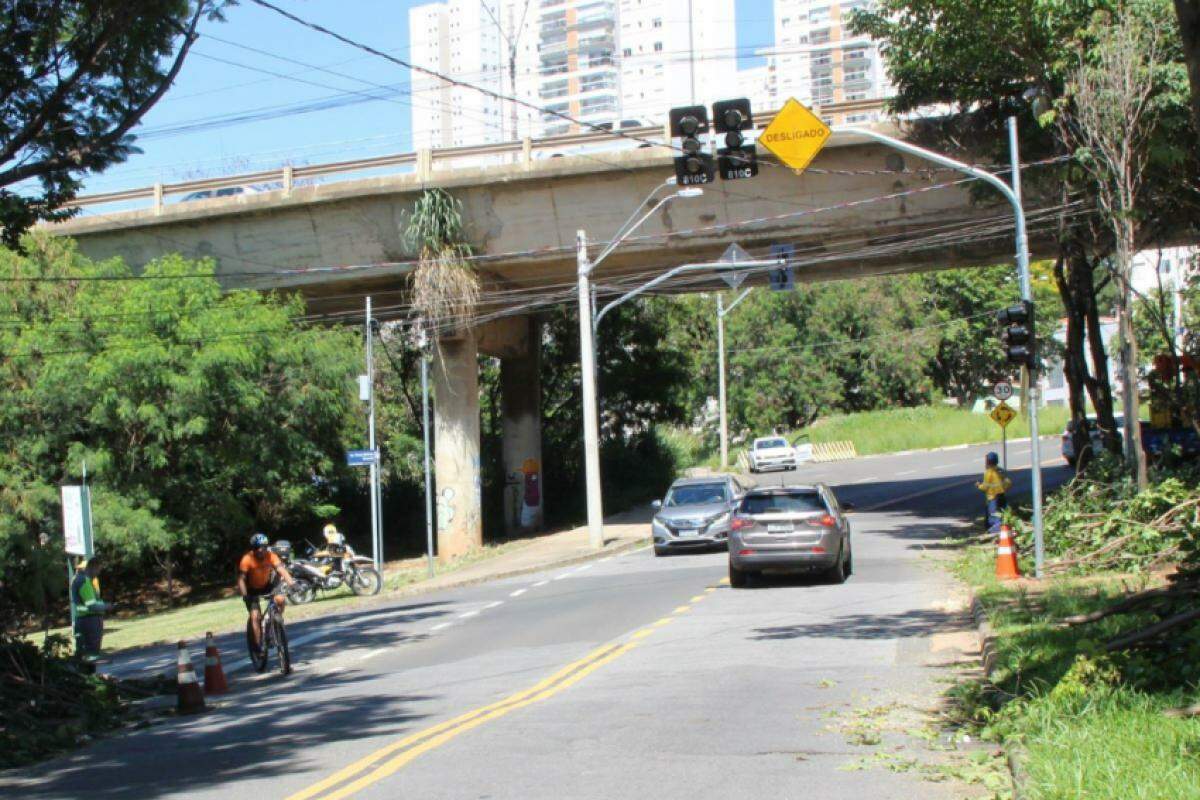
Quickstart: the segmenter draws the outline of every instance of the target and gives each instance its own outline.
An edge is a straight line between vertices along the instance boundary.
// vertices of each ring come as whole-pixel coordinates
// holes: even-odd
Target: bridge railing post
[[[294,186],[294,169],[292,165],[284,165],[282,172],[282,182],[284,195],[287,196],[291,194]]]
[[[154,184],[154,210],[156,215],[162,215],[164,203],[164,191],[163,184],[160,182]]]

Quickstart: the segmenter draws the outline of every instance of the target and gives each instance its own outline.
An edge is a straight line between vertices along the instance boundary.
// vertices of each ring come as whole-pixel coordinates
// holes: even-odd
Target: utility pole
[[[694,27],[693,0],[688,0],[688,26],[690,97],[690,105],[696,105],[696,89]]]
[[[422,397],[423,437],[425,511],[428,575],[433,578],[435,571],[434,548],[434,524],[432,495],[433,491],[430,445],[429,397],[428,378],[428,337],[422,320],[418,340],[421,368],[420,372]]]
[[[717,294],[718,350],[719,398],[720,454],[721,469],[728,469],[728,439],[726,366],[724,336],[724,318],[751,292],[751,287],[747,287],[726,309],[723,304],[723,295]]]
[[[586,232],[580,229],[577,233],[577,267],[581,362],[581,390],[583,397],[583,423],[587,514],[590,546],[600,548],[604,545],[602,501],[599,458],[599,441],[593,323],[592,318],[592,300],[589,284],[592,267],[587,251]]]
[[[369,450],[373,453],[373,459],[370,465],[369,487],[371,511],[370,511],[373,558],[377,570],[382,574],[383,552],[380,514],[379,463],[375,432],[375,405],[373,351],[374,321],[372,315],[371,296],[366,298],[365,326],[366,388],[368,407]]]

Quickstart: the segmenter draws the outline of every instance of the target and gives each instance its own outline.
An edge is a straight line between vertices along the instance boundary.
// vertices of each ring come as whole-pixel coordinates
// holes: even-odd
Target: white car
[[[749,454],[749,467],[752,474],[776,469],[789,470],[796,469],[801,460],[797,451],[786,439],[780,436],[759,437],[753,441]],[[808,454],[811,459],[811,444]]]

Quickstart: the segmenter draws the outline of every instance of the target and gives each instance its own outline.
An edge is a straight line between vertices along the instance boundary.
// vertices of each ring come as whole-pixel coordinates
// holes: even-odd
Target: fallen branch
[[[1115,638],[1106,644],[1106,650],[1110,652],[1123,649],[1154,638],[1170,630],[1200,617],[1200,608],[1194,608],[1174,615],[1152,625]]]

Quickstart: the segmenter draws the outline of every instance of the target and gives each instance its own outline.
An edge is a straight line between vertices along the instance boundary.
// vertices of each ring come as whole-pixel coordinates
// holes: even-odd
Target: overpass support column
[[[539,530],[542,526],[544,489],[542,482],[540,360],[541,323],[532,316],[516,320],[521,327],[517,352],[501,356],[502,436],[503,460],[507,485],[504,496],[505,530],[509,534]]]
[[[434,434],[435,440],[437,547],[439,557],[444,560],[462,555],[482,545],[480,434],[480,413],[478,383],[478,349],[474,330],[466,330],[460,338],[442,340],[437,348],[432,371],[435,402]]]

